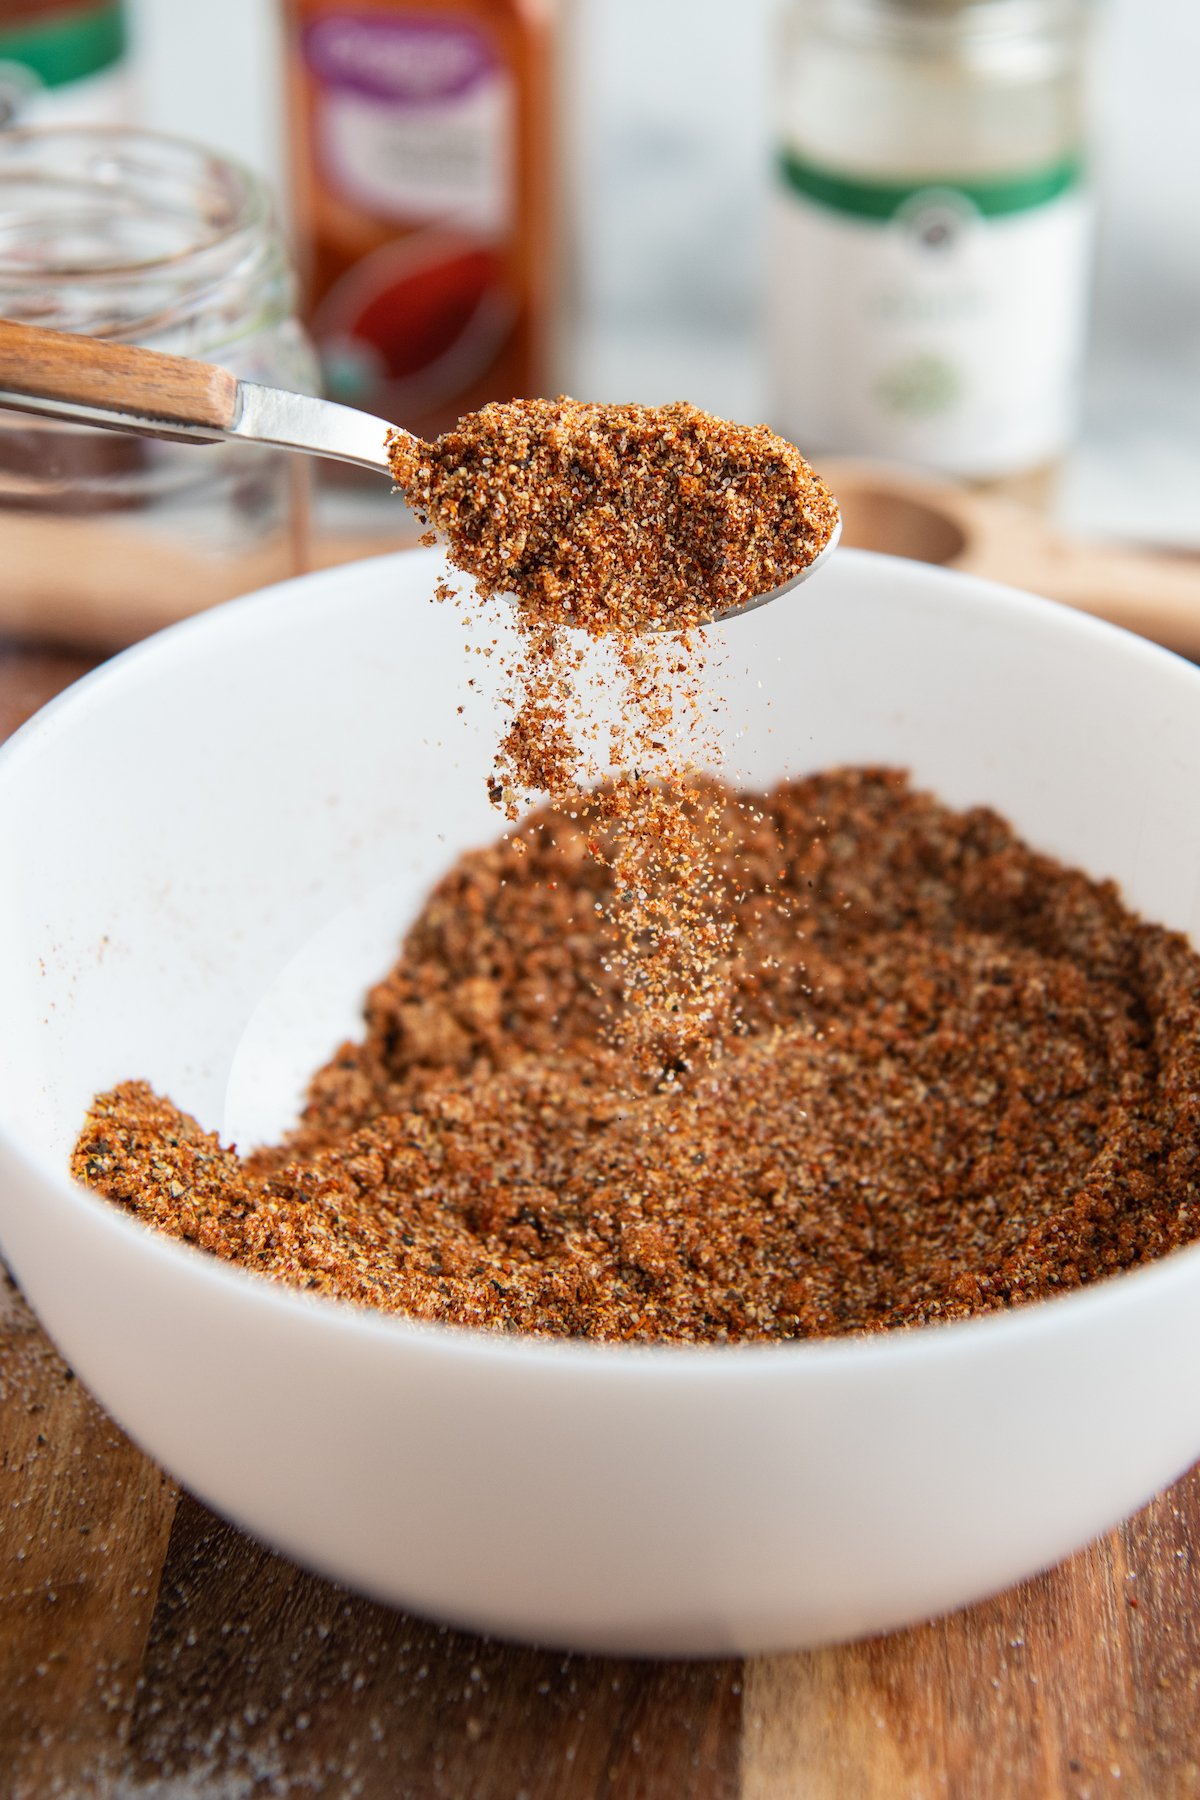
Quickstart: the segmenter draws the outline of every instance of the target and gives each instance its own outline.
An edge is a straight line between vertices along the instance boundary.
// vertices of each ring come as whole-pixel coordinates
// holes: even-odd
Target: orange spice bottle
[[[320,352],[327,392],[429,437],[489,400],[539,394],[544,386],[552,266],[548,30],[544,0],[285,0],[295,248],[306,290],[308,322]]]

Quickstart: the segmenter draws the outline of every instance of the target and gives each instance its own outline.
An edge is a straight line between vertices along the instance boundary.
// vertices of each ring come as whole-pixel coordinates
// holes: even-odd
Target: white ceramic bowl
[[[632,1349],[517,1341],[412,1325],[286,1292],[151,1234],[67,1180],[67,1152],[93,1090],[142,1074],[214,1127],[280,1122],[300,1074],[331,1048],[433,876],[463,848],[497,833],[483,790],[495,720],[470,690],[459,615],[425,604],[438,564],[431,552],[320,574],[223,608],[134,649],[57,700],[0,754],[0,1241],[35,1309],[79,1374],[145,1449],[212,1505],[296,1558],[377,1596],[454,1623],[562,1646],[644,1653],[751,1652],[873,1633],[968,1602],[1058,1559],[1141,1504],[1200,1452],[1200,1250],[1059,1300],[993,1318],[868,1341],[709,1350]],[[755,784],[845,761],[902,764],[952,804],[992,803],[1035,845],[1119,883],[1146,917],[1200,934],[1200,671],[1124,633],[1038,600],[916,565],[846,551],[802,594],[729,626],[723,671],[733,770]]]

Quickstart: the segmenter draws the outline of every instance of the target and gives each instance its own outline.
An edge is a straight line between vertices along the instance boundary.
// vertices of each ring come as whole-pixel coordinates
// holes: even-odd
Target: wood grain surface
[[[0,1276],[0,1800],[258,1800],[258,1796],[311,1795],[377,1800],[1018,1800],[1183,1800],[1200,1794],[1200,1469],[1119,1530],[1059,1568],[974,1609],[885,1639],[803,1655],[692,1664],[567,1657],[467,1637],[370,1603],[303,1571],[216,1518],[145,1458],[101,1411],[47,1341],[15,1289]],[[0,736],[88,666],[81,658],[0,646]]]
[[[234,423],[237,413],[237,378],[226,370],[197,361],[129,345],[0,320],[0,391],[13,398],[24,397],[62,406],[64,418],[77,406],[138,419],[223,431]]]

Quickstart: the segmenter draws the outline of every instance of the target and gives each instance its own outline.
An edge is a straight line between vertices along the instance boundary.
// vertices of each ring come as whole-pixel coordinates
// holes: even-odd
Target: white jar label
[[[411,225],[443,221],[495,239],[505,231],[512,213],[515,110],[512,78],[485,33],[468,23],[421,15],[362,13],[329,14],[306,30],[303,51],[320,87],[315,136],[324,171],[336,191],[381,218]]]
[[[916,186],[845,179],[788,153],[775,198],[771,291],[774,410],[781,427],[804,447],[893,458],[968,477],[1000,476],[1049,461],[1064,450],[1073,429],[1079,388],[1087,301],[1091,208],[1076,165],[1067,164],[1010,179]]]

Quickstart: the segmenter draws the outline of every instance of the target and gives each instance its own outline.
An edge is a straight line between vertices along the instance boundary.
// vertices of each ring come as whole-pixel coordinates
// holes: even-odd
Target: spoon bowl
[[[738,605],[724,609],[714,622],[722,625],[766,606],[792,592],[815,574],[828,563],[842,538],[842,520],[839,514],[828,540],[824,546],[808,564],[785,582]]]

